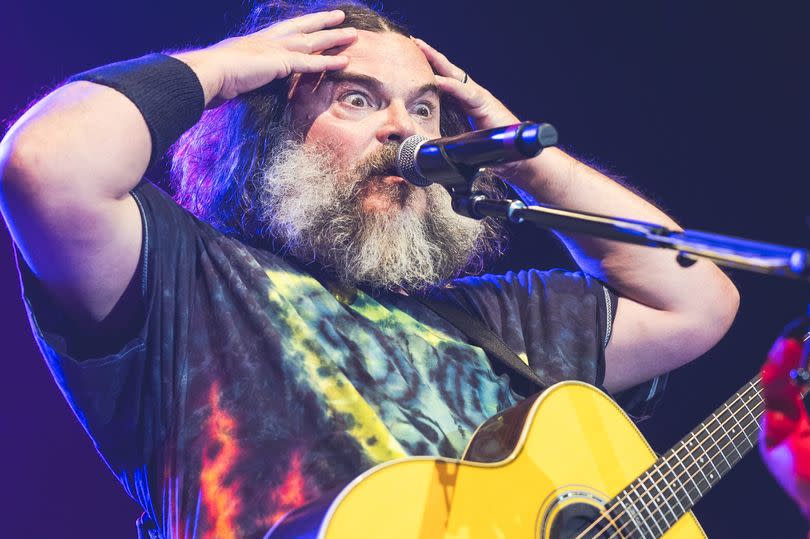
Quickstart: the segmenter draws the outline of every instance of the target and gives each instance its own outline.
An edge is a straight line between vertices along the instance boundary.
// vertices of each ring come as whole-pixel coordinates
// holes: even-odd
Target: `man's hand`
[[[227,39],[204,49],[179,53],[172,56],[188,64],[195,71],[203,86],[207,106],[213,106],[293,73],[314,73],[345,68],[349,59],[343,55],[325,55],[320,53],[333,48],[349,45],[357,39],[357,30],[353,28],[329,29],[343,22],[345,15],[341,10],[310,14],[282,21],[267,28],[251,34]]]
[[[436,73],[436,82],[441,91],[455,98],[461,105],[472,122],[475,129],[486,129],[515,124],[521,122],[505,105],[490,92],[475,81],[463,70],[451,62],[446,56],[419,38],[412,38],[424,54]],[[527,161],[518,161],[489,168],[493,173],[522,191],[528,191],[530,178],[535,174]]]
[[[436,81],[441,91],[454,97],[461,104],[468,116],[472,119],[475,129],[486,129],[519,123],[517,117],[500,101],[487,90],[474,81],[465,71],[455,65],[444,55],[419,38],[412,38],[421,50],[436,73]]]

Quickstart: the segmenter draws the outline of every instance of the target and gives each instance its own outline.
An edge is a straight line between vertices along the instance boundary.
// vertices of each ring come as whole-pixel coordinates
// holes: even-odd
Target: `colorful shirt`
[[[262,538],[281,516],[384,461],[409,455],[459,456],[477,425],[523,398],[510,387],[508,375],[498,375],[482,350],[468,344],[458,330],[411,296],[336,288],[295,262],[226,236],[192,216],[154,186],[144,181],[133,192],[144,222],[140,278],[145,308],[143,323],[116,352],[102,357],[82,357],[73,352],[66,327],[21,261],[20,265],[32,327],[54,377],[103,458],[128,492],[145,510],[139,522],[140,537]],[[575,378],[601,386],[604,370],[603,350],[608,341],[616,299],[600,282],[583,274],[559,271],[531,271],[459,279],[443,292],[444,299],[468,306],[548,383]],[[649,402],[656,392],[643,387],[640,402]]]

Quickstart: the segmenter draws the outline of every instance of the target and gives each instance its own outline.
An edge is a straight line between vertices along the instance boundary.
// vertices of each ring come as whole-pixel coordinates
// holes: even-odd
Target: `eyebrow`
[[[343,71],[334,71],[325,73],[321,81],[326,82],[351,82],[368,87],[379,93],[384,93],[385,84],[377,78],[367,75],[358,73]],[[437,97],[441,97],[441,92],[438,86],[434,83],[426,83],[410,93],[409,99],[428,93],[434,93]]]

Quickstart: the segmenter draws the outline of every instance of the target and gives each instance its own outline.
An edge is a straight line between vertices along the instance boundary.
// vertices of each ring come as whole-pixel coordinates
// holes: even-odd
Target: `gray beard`
[[[305,145],[299,141],[289,140],[280,144],[264,172],[258,195],[258,215],[264,235],[280,243],[283,251],[306,263],[316,262],[335,275],[345,285],[366,285],[372,288],[413,292],[440,285],[463,272],[478,272],[489,255],[499,253],[502,236],[498,225],[487,219],[480,221],[460,216],[452,210],[450,196],[443,187],[436,184],[421,189],[404,183],[383,184],[379,178],[393,170],[397,145],[388,145],[349,172],[341,171],[336,164],[335,153],[328,148]],[[390,202],[396,211],[364,211],[362,204],[370,189]],[[424,213],[413,207],[420,197],[424,198]]]

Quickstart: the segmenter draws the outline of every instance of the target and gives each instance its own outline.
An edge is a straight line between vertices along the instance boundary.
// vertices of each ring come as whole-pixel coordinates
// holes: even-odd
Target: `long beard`
[[[381,177],[393,174],[396,156],[396,145],[387,145],[349,172],[340,171],[332,149],[305,145],[293,139],[282,143],[264,172],[258,197],[260,206],[258,213],[265,235],[281,243],[283,250],[304,262],[316,261],[346,285],[365,285],[379,289],[419,291],[441,284],[465,271],[480,271],[487,256],[500,252],[502,236],[500,228],[490,220],[479,221],[458,215],[452,209],[449,195],[440,185],[418,188],[401,182],[383,183]],[[364,209],[363,201],[372,193],[378,200],[382,198],[391,209],[385,211]]]

